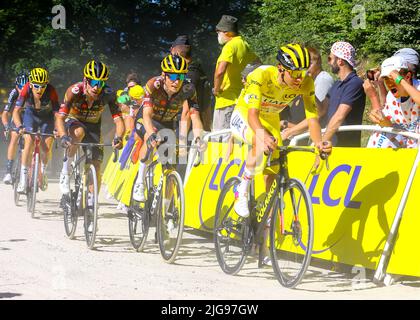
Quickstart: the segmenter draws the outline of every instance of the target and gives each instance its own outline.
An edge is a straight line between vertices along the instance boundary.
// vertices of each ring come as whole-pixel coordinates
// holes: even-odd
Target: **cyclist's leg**
[[[41,190],[46,190],[48,183],[47,173],[46,172],[48,163],[52,156],[52,146],[54,141],[54,137],[43,137],[41,140],[41,169],[42,177]],[[42,119],[41,130],[41,134],[53,134],[54,128],[54,116],[52,115]]]
[[[21,161],[21,171],[20,180],[18,188],[18,192],[25,192],[27,184],[28,171],[31,164],[31,160],[34,147],[34,142],[35,140],[33,136],[29,135],[24,135],[24,148],[22,152]],[[28,132],[36,132],[38,129],[38,123],[36,118],[33,113],[32,109],[28,108],[25,111],[23,118],[23,125],[27,133]]]
[[[16,157],[16,153],[18,146],[19,135],[16,131],[16,128],[12,122],[10,133],[10,139],[8,148],[7,159],[6,170],[6,174],[3,181],[4,182],[9,184],[12,183],[12,173],[14,162]]]
[[[70,191],[70,165],[73,161],[78,147],[77,145],[71,145],[68,150],[67,159],[66,161],[63,161],[63,165],[60,174],[60,180],[59,184],[61,192],[64,194],[68,194]],[[73,143],[78,143],[82,141],[85,135],[85,128],[82,123],[76,120],[71,118],[67,118],[65,122],[65,128],[68,134],[71,138]]]

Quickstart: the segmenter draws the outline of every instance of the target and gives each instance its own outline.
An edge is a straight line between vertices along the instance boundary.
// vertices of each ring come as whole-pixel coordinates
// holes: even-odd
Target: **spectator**
[[[356,147],[360,147],[361,132],[337,132],[339,127],[343,125],[358,125],[362,124],[366,96],[363,87],[363,81],[356,75],[355,68],[356,64],[355,57],[355,50],[352,45],[346,42],[336,42],[332,46],[328,61],[333,73],[338,75],[339,79],[333,85],[327,94],[328,102],[328,112],[327,110],[328,122],[326,130],[324,134],[324,140],[333,140],[333,145],[339,146]]]
[[[376,91],[373,86],[365,82],[365,91],[372,103],[372,110],[369,116],[372,121],[382,127],[393,127],[404,131],[419,132],[420,106],[420,80],[414,78],[413,69],[409,67],[407,61],[401,56],[397,55],[387,59],[382,63],[380,76],[384,79],[386,85],[389,90],[384,108],[378,105],[378,99]],[[398,135],[382,133],[373,133],[369,140],[367,147],[384,148],[390,147],[395,148],[401,147],[408,148],[413,148],[417,147],[417,141]]]
[[[409,48],[402,48],[394,53],[394,56],[399,56],[403,57],[407,64],[408,70],[412,72],[412,74],[413,78],[417,78],[417,74],[420,56],[418,52],[413,49]]]
[[[219,44],[224,46],[220,55],[217,61],[214,77],[214,82],[213,93],[216,98],[215,105],[215,109],[213,119],[213,130],[229,129],[231,115],[233,111],[236,99],[239,97],[242,87],[241,72],[248,63],[259,61],[256,55],[250,48],[247,42],[242,39],[238,32],[237,18],[227,15],[223,15],[216,27],[216,31],[218,35]]]
[[[321,128],[325,127],[327,123],[327,110],[328,104],[323,102],[326,100],[327,93],[332,86],[334,81],[330,74],[322,70],[322,61],[320,51],[311,47],[307,47],[310,55],[311,63],[306,76],[310,76],[314,79],[315,91],[315,96]],[[282,124],[285,128],[282,132],[282,139],[285,140],[308,130],[308,124],[305,116],[302,98],[300,96],[291,103],[299,107],[288,108],[290,111],[290,117],[287,122],[283,120]]]
[[[172,44],[170,51],[171,54],[178,54],[187,60],[188,64],[188,72],[186,77],[186,81],[193,84],[196,90],[197,100],[200,110],[200,117],[205,131],[211,131],[212,114],[211,101],[211,85],[206,74],[199,63],[192,59],[192,54],[191,56],[192,49],[187,35],[182,35],[177,37],[175,41]]]

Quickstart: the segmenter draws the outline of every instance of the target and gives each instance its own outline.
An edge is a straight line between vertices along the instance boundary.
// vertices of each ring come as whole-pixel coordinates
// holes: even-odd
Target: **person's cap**
[[[341,41],[339,42],[334,43],[331,49],[331,53],[338,57],[338,58],[342,59],[346,61],[354,68],[356,67],[355,50],[353,46],[350,43]]]
[[[407,63],[403,57],[399,56],[393,56],[389,58],[385,60],[384,60],[381,66],[381,72],[380,77],[388,77],[393,70],[399,71],[402,69],[408,69]]]
[[[217,25],[216,26],[216,31],[230,32],[234,32],[237,33],[238,31],[238,23],[236,22],[239,20],[235,17],[228,15],[223,15],[221,19]]]
[[[145,93],[143,87],[139,85],[132,86],[134,87],[129,88],[128,93],[131,98],[138,100],[142,99]]]
[[[420,56],[418,52],[411,48],[403,48],[395,52],[393,56],[399,56],[403,57],[406,62],[412,64],[416,66],[419,64],[419,58]]]
[[[189,39],[187,35],[181,35],[179,36],[178,36],[172,44],[172,47],[174,47],[178,45],[190,45]]]

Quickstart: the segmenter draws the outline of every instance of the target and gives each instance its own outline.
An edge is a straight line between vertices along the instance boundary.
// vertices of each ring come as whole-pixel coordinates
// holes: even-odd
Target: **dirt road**
[[[11,187],[0,183],[2,206],[0,213],[0,299],[179,299],[183,300],[198,299],[226,300],[235,299],[324,299],[420,299],[420,281],[402,281],[390,287],[378,287],[357,270],[352,273],[340,273],[311,266],[302,284],[295,290],[286,289],[280,286],[270,268],[258,269],[255,260],[247,262],[237,277],[224,274],[218,266],[211,239],[187,233],[180,251],[180,255],[175,264],[169,265],[162,261],[157,245],[150,240],[144,253],[137,253],[132,249],[129,241],[126,215],[116,210],[116,201],[106,199],[102,190],[98,237],[95,250],[88,250],[82,233],[82,223],[79,223],[75,241],[65,237],[62,215],[58,205],[59,193],[57,184],[50,182],[48,191],[39,194],[37,206],[36,220],[31,218],[23,201],[20,207],[14,206]]]

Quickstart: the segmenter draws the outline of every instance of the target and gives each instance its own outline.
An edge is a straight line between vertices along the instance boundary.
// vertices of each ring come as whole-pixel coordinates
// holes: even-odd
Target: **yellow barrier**
[[[313,201],[315,234],[313,256],[325,260],[360,266],[370,269],[376,269],[381,254],[417,152],[415,149],[397,149],[334,148],[334,152],[329,161],[330,170],[323,169],[318,175],[309,175],[315,157],[309,154],[296,152],[289,155],[289,172],[292,177],[298,178],[305,183],[309,190]],[[192,168],[184,187],[185,191],[186,209],[185,225],[208,232],[212,231],[217,200],[224,183],[232,176],[241,175],[245,166],[246,146],[235,145],[233,154],[225,161],[227,144],[209,143],[208,148],[204,155],[204,164]],[[402,220],[396,245],[389,264],[388,273],[420,276],[420,253],[417,253],[417,245],[420,241],[420,232],[416,231],[420,223],[420,217],[417,213],[416,204],[416,196],[420,191],[420,179],[417,173]],[[130,192],[138,166],[132,166],[122,189],[122,197],[127,205],[127,193]],[[255,177],[256,197],[262,200],[265,190],[261,174]]]

